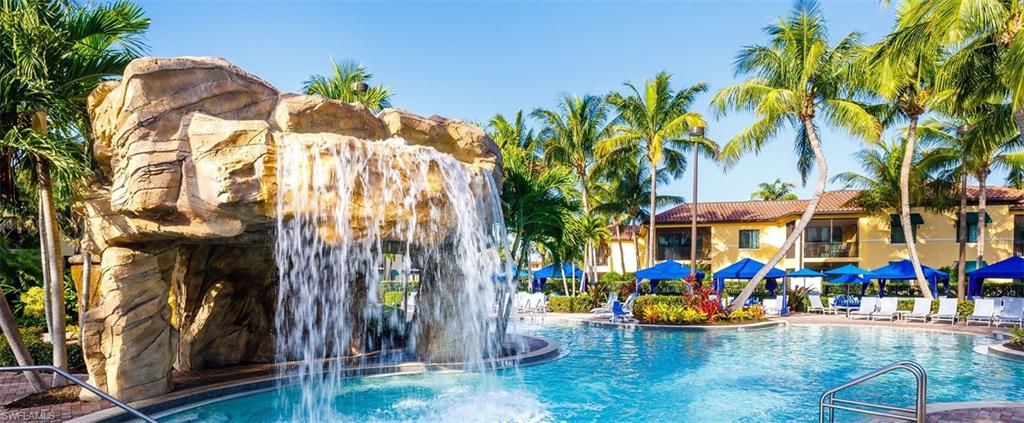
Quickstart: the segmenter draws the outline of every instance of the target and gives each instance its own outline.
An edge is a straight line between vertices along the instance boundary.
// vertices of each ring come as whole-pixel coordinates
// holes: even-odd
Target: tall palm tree
[[[954,92],[953,110],[959,112],[994,98],[1008,97],[1012,105],[1012,116],[1020,135],[1024,136],[1024,34],[1024,4],[1017,0],[904,0],[895,33],[891,36],[897,48],[912,50],[921,45],[944,46],[953,50],[944,67],[939,83]]]
[[[304,83],[303,90],[306,94],[315,95],[350,103],[358,103],[375,113],[391,106],[392,93],[390,88],[381,84],[370,86],[369,82],[373,77],[363,65],[353,60],[344,60],[339,63],[332,58],[332,72],[329,76],[319,75],[313,75]]]
[[[901,183],[901,169],[908,143],[905,139],[902,140],[871,142],[867,148],[857,151],[853,156],[864,172],[847,171],[836,175],[831,180],[849,188],[860,189],[854,200],[866,213],[874,215],[887,215],[899,209],[903,205]],[[953,185],[950,179],[943,177],[943,171],[948,167],[948,159],[942,145],[934,148],[919,149],[912,159],[910,182],[915,188],[910,198],[910,203],[916,207],[923,207],[940,213],[949,209]]]
[[[544,157],[548,164],[568,167],[574,172],[581,197],[584,215],[589,215],[591,208],[590,187],[593,183],[593,169],[596,162],[594,151],[597,144],[609,135],[608,107],[600,97],[589,95],[583,96],[565,95],[556,109],[537,109],[531,115],[540,121],[542,128],[539,135],[543,142]],[[593,244],[588,240],[584,246],[584,267],[588,273],[593,273],[594,251]]]
[[[919,43],[907,43],[898,30],[872,48],[867,67],[870,71],[865,74],[872,76],[867,82],[884,102],[879,109],[883,122],[906,121],[904,157],[901,161],[900,180],[901,203],[899,214],[906,245],[919,288],[925,298],[932,298],[929,285],[924,277],[910,222],[911,186],[910,181],[911,167],[917,148],[919,120],[943,99],[938,86],[940,70],[945,55],[941,46],[927,39],[921,39]],[[902,20],[905,14],[913,12],[913,3],[905,3],[897,13],[897,21]]]
[[[860,46],[858,33],[851,33],[832,46],[829,42],[824,19],[816,1],[798,1],[789,16],[767,26],[764,30],[770,37],[768,44],[745,47],[739,54],[736,61],[737,74],[750,75],[746,81],[721,89],[713,98],[712,105],[720,114],[730,111],[749,111],[755,114],[756,121],[736,135],[723,149],[721,156],[727,165],[733,165],[746,152],[756,152],[783,130],[787,123],[794,127],[796,134],[795,146],[799,155],[797,165],[804,181],[814,166],[818,167],[818,179],[814,194],[792,232],[779,250],[751,280],[730,306],[742,305],[768,272],[781,260],[803,232],[813,215],[824,192],[827,179],[827,165],[818,136],[816,123],[820,120],[860,138],[879,139],[881,125],[851,94],[851,81],[856,81],[854,65]]]
[[[793,183],[784,181],[780,178],[776,178],[773,182],[762,182],[757,185],[758,189],[751,194],[751,199],[755,199],[764,201],[795,200],[799,197],[791,191],[797,186]]]
[[[55,181],[63,173],[78,171],[78,167],[59,167],[83,148],[72,141],[89,141],[84,99],[101,81],[119,76],[128,63],[142,53],[141,35],[150,25],[140,8],[127,1],[84,6],[62,1],[10,0],[0,3],[0,95],[0,132],[4,133],[3,157],[11,158],[10,152],[19,152],[22,164],[33,164],[39,193],[38,207],[44,282],[47,288],[54,365],[67,369],[65,330],[63,267],[54,193]],[[12,161],[0,162],[0,174],[11,174]],[[61,384],[63,379],[55,375],[54,384]]]
[[[691,128],[707,126],[702,115],[689,110],[697,95],[707,90],[706,84],[698,83],[678,91],[672,90],[671,75],[663,71],[645,82],[642,87],[627,81],[625,93],[610,93],[606,98],[619,114],[614,123],[615,135],[601,142],[596,150],[598,155],[607,156],[618,154],[627,155],[640,155],[646,158],[649,167],[650,187],[646,264],[651,265],[655,261],[657,237],[656,232],[657,189],[659,171],[664,168],[674,177],[679,177],[685,171],[686,161],[685,151],[691,148],[717,151],[717,145],[703,137],[692,138],[688,135]]]
[[[596,212],[611,215],[621,215],[622,222],[635,228],[631,232],[631,241],[634,246],[634,261],[639,267],[640,261],[636,228],[649,219],[651,189],[650,178],[650,169],[647,162],[634,155],[616,155],[609,157],[598,165],[597,172],[605,183],[598,185],[598,202],[594,208]],[[679,196],[661,194],[656,196],[656,207],[673,206],[681,203],[685,200]],[[670,169],[660,168],[657,177],[657,183],[668,183],[671,179]],[[620,256],[623,263],[623,272],[625,272],[625,257],[619,242]],[[622,241],[621,233],[616,226],[616,237]]]

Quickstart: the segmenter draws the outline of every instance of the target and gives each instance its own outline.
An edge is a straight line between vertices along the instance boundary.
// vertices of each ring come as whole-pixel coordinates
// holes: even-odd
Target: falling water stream
[[[336,420],[330,404],[342,387],[345,366],[386,359],[458,362],[466,370],[484,370],[487,358],[495,354],[493,313],[498,284],[493,280],[507,266],[503,254],[504,230],[497,187],[489,172],[471,169],[451,156],[427,147],[411,146],[399,137],[373,143],[340,136],[289,135],[280,140],[277,151],[278,179],[276,258],[279,275],[276,314],[277,352],[279,359],[299,363],[289,371],[289,381],[298,383],[302,391],[300,403],[283,404],[304,421]],[[382,305],[385,260],[397,258],[396,269],[419,269],[418,284],[404,270],[398,285],[417,292],[413,317]],[[375,351],[394,351],[388,356],[364,354]]]

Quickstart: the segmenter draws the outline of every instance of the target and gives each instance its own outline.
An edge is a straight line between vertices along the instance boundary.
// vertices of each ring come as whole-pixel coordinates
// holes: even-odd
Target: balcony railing
[[[858,257],[858,252],[857,243],[847,242],[804,242],[804,257],[809,258],[847,258]]]

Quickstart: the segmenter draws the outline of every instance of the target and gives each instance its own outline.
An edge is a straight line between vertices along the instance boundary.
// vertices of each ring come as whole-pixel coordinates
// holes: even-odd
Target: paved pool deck
[[[79,401],[27,408],[8,408],[7,404],[24,397],[30,392],[27,382],[21,374],[0,374],[0,421],[37,422],[64,421],[79,418],[112,406],[104,402],[83,402]],[[928,417],[928,422],[941,423],[1024,422],[1024,403],[958,403],[954,404],[935,404],[928,406],[932,411]],[[1006,328],[992,328],[982,325],[916,323],[902,322],[853,320],[843,316],[811,314],[806,313],[770,319],[792,325],[840,325],[896,327],[916,329],[947,331],[980,335],[990,335]],[[175,372],[175,392],[201,389],[206,386],[275,376],[276,366],[269,364],[259,364],[189,372]],[[521,321],[542,323],[549,322],[562,322],[607,321],[606,317],[589,314],[544,313],[546,314],[517,316]]]

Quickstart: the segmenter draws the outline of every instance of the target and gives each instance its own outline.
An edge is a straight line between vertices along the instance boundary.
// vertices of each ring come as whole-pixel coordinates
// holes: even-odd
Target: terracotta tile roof
[[[621,237],[616,237],[616,229],[614,225],[607,228],[611,235],[609,239],[614,240],[629,240],[633,239],[633,236],[638,232],[640,227],[635,225],[625,225],[619,229]]]
[[[699,223],[755,222],[775,221],[790,215],[798,215],[803,212],[808,204],[808,200],[789,200],[785,201],[748,201],[699,203],[697,208],[698,214],[697,218]],[[816,214],[842,214],[859,213],[863,210],[853,202],[859,190],[839,190],[826,192],[819,203]],[[995,204],[1003,204],[1010,203],[1013,210],[1024,210],[1024,190],[998,186],[987,188],[987,202]],[[690,223],[690,204],[683,204],[657,214],[656,221],[660,223]],[[976,203],[980,190],[975,185],[968,188],[969,201]]]

